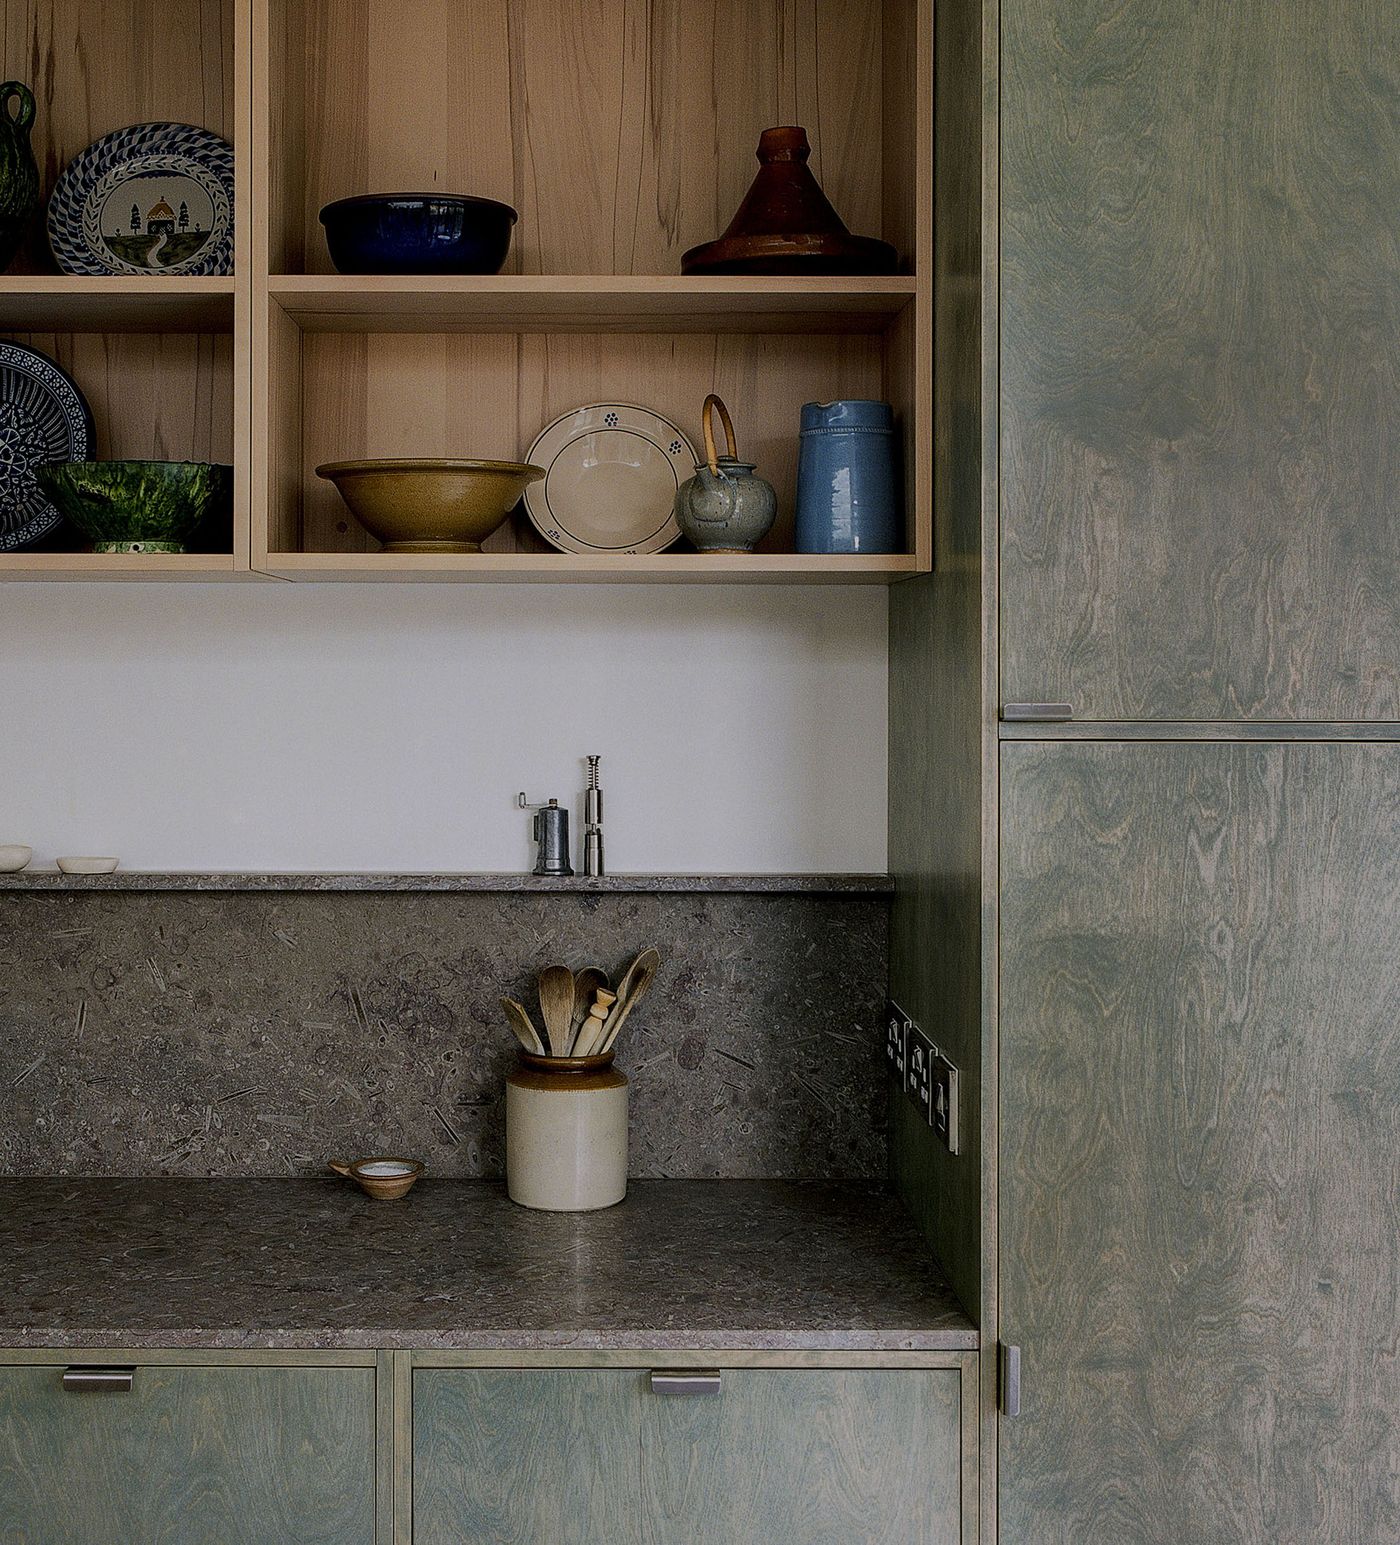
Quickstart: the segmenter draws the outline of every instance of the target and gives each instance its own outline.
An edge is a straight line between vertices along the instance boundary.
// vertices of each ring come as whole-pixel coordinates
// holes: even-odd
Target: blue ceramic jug
[[[796,547],[798,552],[821,554],[884,554],[902,551],[902,509],[899,495],[893,410],[888,403],[867,399],[804,404],[801,414],[796,521]]]

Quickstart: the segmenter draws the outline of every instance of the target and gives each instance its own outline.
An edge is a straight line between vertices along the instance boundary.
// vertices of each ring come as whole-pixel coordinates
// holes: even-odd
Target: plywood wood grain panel
[[[4,40],[3,79],[16,78],[30,85],[38,103],[33,139],[44,201],[65,165],[98,136],[132,124],[159,119],[192,123],[234,139],[234,6],[231,0],[122,0],[121,4],[103,5],[91,0],[0,0],[0,34]],[[53,273],[57,269],[47,247],[41,215],[14,266],[21,273]]]
[[[1202,6],[1193,0],[1020,0],[1004,7],[1002,128],[1003,700],[1071,702],[1079,719],[1400,719],[1400,355],[1394,345],[1400,314],[1400,9],[1389,0],[1281,7],[1264,0]]]
[[[951,1157],[900,1089],[892,1094],[891,1163],[898,1190],[926,1233],[965,1309],[976,1317],[980,1300],[982,1219],[981,1173],[982,907],[980,840],[983,791],[977,727],[980,700],[977,677],[967,657],[975,654],[979,634],[978,579],[975,571],[927,576],[895,587],[890,597],[890,865],[897,884],[891,919],[891,994],[960,1069],[961,1153]]]
[[[14,334],[15,340],[53,357],[77,381],[93,413],[99,457],[229,461],[233,461],[233,341],[229,334],[153,333]]]
[[[302,489],[304,545],[308,551],[363,551],[374,546],[347,515],[335,489],[313,475],[316,464],[344,457],[457,455],[519,460],[543,426],[580,404],[606,400],[642,402],[677,422],[697,447],[701,444],[699,413],[706,392],[718,391],[732,409],[741,448],[778,489],[780,517],[763,550],[791,550],[800,406],[807,400],[880,395],[883,348],[878,335],[393,334],[304,334]],[[543,545],[523,519],[487,541],[487,551],[540,550]]]
[[[1001,1423],[1001,1538],[1047,1545],[1334,1545],[1400,1539],[1400,1391],[1395,1358],[1400,1302],[1400,992],[1394,936],[1400,911],[1400,745],[1016,744],[1002,748],[1001,1336],[1023,1347],[1023,1414]]]
[[[711,1542],[783,1541],[785,1545],[825,1545],[835,1541],[877,1545],[957,1545],[962,1538],[960,1509],[959,1380],[957,1373],[871,1370],[797,1371],[724,1369],[719,1395],[675,1398],[644,1394],[642,1405],[642,1539],[646,1545],[707,1545]]]
[[[272,10],[276,70],[300,77],[274,102],[279,168],[274,180],[272,263],[286,271],[330,272],[317,212],[327,200],[363,192],[418,188],[474,193],[507,201],[521,214],[508,271],[528,273],[676,273],[683,249],[720,234],[753,177],[758,133],[774,123],[802,122],[815,140],[814,166],[848,225],[878,235],[885,217],[900,234],[913,224],[893,203],[913,201],[913,187],[882,198],[882,5],[876,0],[604,0],[560,5],[553,0],[374,0],[287,0]],[[914,59],[897,62],[912,76]],[[887,0],[912,10],[915,0]]]
[[[639,1409],[645,1375],[632,1370],[430,1369],[413,1373],[413,1539],[416,1545],[531,1545],[548,1540],[567,1542],[606,1541],[621,1545],[641,1545]]]
[[[985,1154],[982,1072],[984,1033],[983,952],[995,944],[983,923],[982,817],[995,795],[984,779],[982,747],[986,711],[981,676],[985,620],[981,589],[981,337],[976,310],[981,221],[980,10],[959,0],[941,0],[937,7],[935,196],[940,214],[932,233],[932,299],[936,324],[932,375],[932,408],[926,433],[908,448],[919,465],[921,497],[932,500],[932,522],[919,522],[920,541],[932,540],[935,573],[895,587],[890,596],[889,864],[896,881],[891,934],[891,993],[960,1068],[961,1154],[951,1157],[900,1090],[892,1093],[891,1164],[895,1185],[935,1249],[966,1310],[982,1324],[983,1175]]]
[[[10,1545],[109,1545],[116,1541],[160,1541],[184,1545],[371,1545],[375,1537],[374,1372],[373,1368],[138,1367],[129,1394],[72,1394],[63,1389],[61,1367],[0,1368],[0,1535]]]

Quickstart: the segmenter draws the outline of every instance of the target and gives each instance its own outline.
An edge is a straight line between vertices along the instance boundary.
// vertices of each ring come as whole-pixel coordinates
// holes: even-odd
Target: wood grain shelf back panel
[[[228,334],[162,333],[43,333],[7,335],[13,340],[53,357],[80,385],[94,416],[97,457],[233,462],[233,340]]]
[[[507,269],[524,274],[677,274],[683,250],[713,237],[727,224],[753,177],[758,133],[774,123],[802,122],[813,136],[813,166],[847,225],[865,235],[892,234],[912,267],[916,181],[896,155],[896,176],[885,177],[886,137],[913,129],[915,51],[886,45],[887,28],[899,40],[913,35],[916,0],[565,0],[270,0],[270,92],[273,159],[269,257],[273,271],[330,273],[318,211],[330,199],[372,191],[434,189],[490,196],[512,204],[521,215]]]
[[[836,396],[879,397],[883,382],[883,347],[878,335],[764,334],[740,335],[310,333],[301,341],[302,411],[300,548],[310,553],[367,552],[377,546],[349,515],[333,486],[314,475],[318,463],[353,457],[475,456],[496,459],[522,459],[539,430],[570,408],[596,401],[640,402],[675,420],[698,448],[700,408],[707,392],[717,389],[733,411],[741,450],[778,489],[780,518],[762,548],[775,554],[791,550],[799,412],[803,401]],[[548,551],[527,522],[519,518],[487,540],[488,552]]]
[[[17,78],[32,86],[37,104],[33,141],[45,201],[66,164],[97,137],[131,124],[156,120],[186,122],[208,128],[234,142],[238,114],[234,58],[235,6],[232,0],[124,0],[109,5],[87,0],[0,0],[5,78]],[[39,218],[15,261],[15,273],[54,274],[56,268]]]

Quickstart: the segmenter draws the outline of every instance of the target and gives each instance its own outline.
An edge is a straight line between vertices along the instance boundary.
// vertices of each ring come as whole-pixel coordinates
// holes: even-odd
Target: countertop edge
[[[892,895],[894,879],[882,874],[656,875],[640,874],[554,879],[527,874],[463,873],[370,873],[162,872],[122,871],[96,876],[71,875],[41,868],[0,875],[0,893],[218,892],[327,893],[347,892],[504,893],[582,895],[633,894],[789,894]]]
[[[0,1329],[0,1351],[129,1349],[134,1351],[215,1350],[486,1352],[832,1352],[929,1352],[977,1350],[979,1342],[976,1330],[960,1328],[912,1331],[880,1330],[686,1332],[644,1331],[601,1333],[575,1332],[404,1332],[345,1329],[318,1335],[315,1331],[263,1331],[207,1328],[164,1329],[157,1331],[67,1328],[62,1331],[26,1327]]]

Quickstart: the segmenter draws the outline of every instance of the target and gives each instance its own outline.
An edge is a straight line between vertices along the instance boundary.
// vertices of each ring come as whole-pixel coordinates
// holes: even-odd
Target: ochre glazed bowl
[[[326,464],[316,468],[317,475],[334,483],[355,518],[392,553],[466,553],[480,551],[480,544],[500,526],[529,484],[545,476],[544,469],[533,465],[498,461],[445,459],[437,460],[366,460]]]

